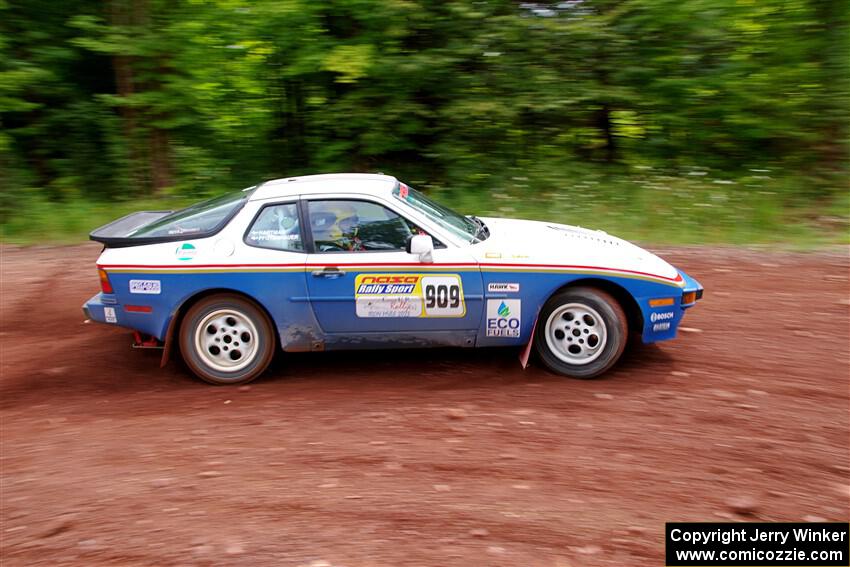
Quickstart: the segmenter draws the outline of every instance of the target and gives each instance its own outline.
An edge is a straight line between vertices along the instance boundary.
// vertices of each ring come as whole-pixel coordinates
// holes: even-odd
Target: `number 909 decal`
[[[366,318],[379,317],[464,317],[466,312],[461,279],[457,274],[424,275],[420,274],[359,274],[355,280],[355,299],[357,316]]]

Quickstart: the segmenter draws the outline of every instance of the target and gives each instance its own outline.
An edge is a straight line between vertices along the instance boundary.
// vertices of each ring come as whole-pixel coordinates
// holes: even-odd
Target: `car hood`
[[[490,237],[473,247],[480,262],[531,264],[546,264],[592,268],[594,267],[640,273],[657,276],[665,279],[680,280],[679,272],[670,264],[648,251],[602,231],[555,223],[501,218],[482,218],[490,231]]]

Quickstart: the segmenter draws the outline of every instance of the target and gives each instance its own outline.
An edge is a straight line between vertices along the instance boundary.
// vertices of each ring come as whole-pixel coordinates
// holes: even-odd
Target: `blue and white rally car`
[[[442,346],[468,347],[533,346],[543,363],[554,372],[577,378],[594,378],[612,367],[622,354],[630,332],[648,343],[674,338],[684,312],[703,296],[701,284],[653,254],[603,232],[547,222],[462,216],[387,175],[333,174],[274,180],[180,210],[133,213],[95,230],[90,238],[106,245],[97,263],[102,290],[82,308],[89,319],[134,330],[139,344],[164,346],[163,365],[174,342],[188,366],[202,379],[215,384],[237,384],[253,380],[267,368],[278,348],[285,351]]]

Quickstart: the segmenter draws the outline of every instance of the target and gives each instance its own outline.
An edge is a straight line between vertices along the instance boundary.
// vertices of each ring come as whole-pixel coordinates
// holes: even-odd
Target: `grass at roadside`
[[[447,192],[436,189],[433,193],[438,199],[464,211],[473,211],[479,215],[547,220],[602,230],[629,240],[660,244],[774,244],[805,248],[850,243],[850,195],[846,192],[830,198],[808,199],[784,190],[780,183],[764,183],[760,179],[708,180],[698,178],[653,176],[644,178],[612,179],[590,178],[575,182],[566,191],[521,177],[506,180],[490,191]],[[529,191],[532,186],[541,187],[540,191]]]
[[[485,176],[467,181],[466,187],[448,188],[410,180],[411,185],[424,190],[439,201],[467,214],[537,219],[601,229],[626,239],[655,244],[773,244],[804,248],[850,243],[850,193],[844,191],[833,197],[815,201],[799,196],[806,193],[788,180],[773,179],[762,171],[734,179],[713,178],[703,171],[674,177],[652,174],[624,177],[582,175],[572,179],[562,176]],[[95,202],[76,200],[54,204],[38,197],[30,197],[19,202],[14,213],[0,228],[0,240],[5,243],[26,245],[75,243],[84,241],[91,230],[128,213],[141,210],[165,210],[179,208],[199,199],[176,198]]]
[[[0,225],[0,238],[4,243],[22,245],[63,244],[79,243],[88,240],[88,234],[94,229],[129,213],[144,210],[168,210],[177,209],[190,204],[191,200],[176,198],[124,200],[110,202],[77,200],[56,203],[37,198],[30,198],[23,203],[8,221]]]

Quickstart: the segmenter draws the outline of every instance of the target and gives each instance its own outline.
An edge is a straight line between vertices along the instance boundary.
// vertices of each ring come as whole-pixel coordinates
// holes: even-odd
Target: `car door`
[[[477,263],[467,251],[436,241],[432,262],[422,262],[418,256],[406,252],[406,244],[411,235],[425,233],[388,203],[365,197],[315,198],[305,199],[303,215],[309,228],[312,246],[307,261],[307,285],[314,314],[323,332],[329,335],[342,335],[361,341],[366,338],[389,342],[403,338],[419,339],[444,344],[471,345],[481,322],[483,298],[481,273]]]
[[[250,202],[246,205],[245,214],[251,220],[245,225],[233,228],[242,238],[242,242],[233,255],[240,260],[240,268],[226,274],[219,274],[218,278],[226,278],[234,289],[239,289],[257,300],[269,313],[277,324],[281,345],[284,350],[296,351],[311,350],[319,335],[312,310],[307,299],[308,293],[304,268],[307,257],[307,238],[300,216],[300,206],[296,197],[290,197],[285,199]]]

